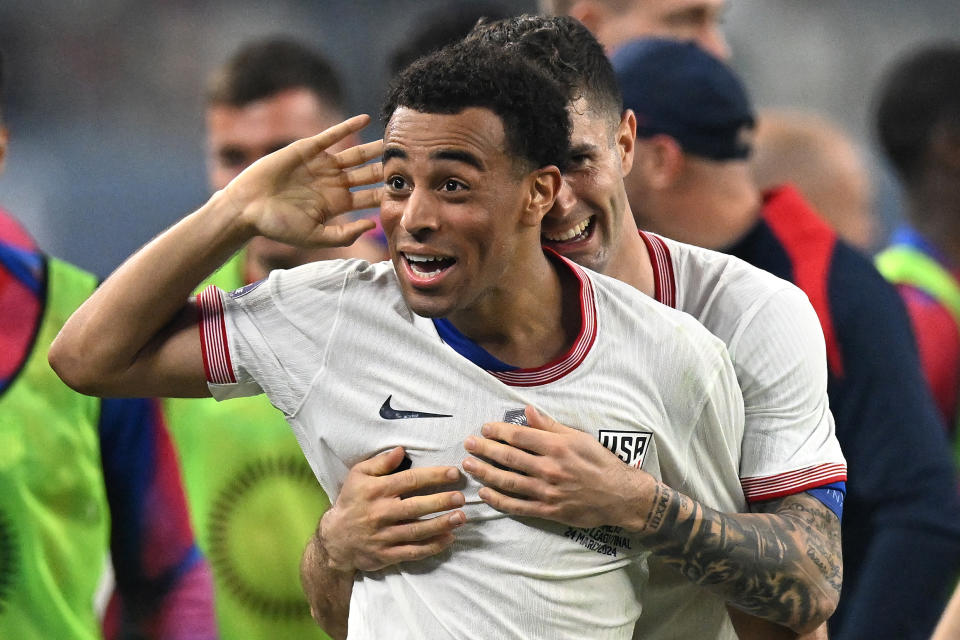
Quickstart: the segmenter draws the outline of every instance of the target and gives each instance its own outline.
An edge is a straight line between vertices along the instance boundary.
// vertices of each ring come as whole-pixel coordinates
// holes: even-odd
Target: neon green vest
[[[69,316],[96,287],[95,277],[54,259],[48,259],[45,309],[32,352],[11,386],[0,397],[0,638],[21,640],[94,639],[101,637],[92,599],[104,570],[109,542],[109,509],[105,494],[98,433],[99,399],[78,394],[65,386],[47,364],[48,346]]]
[[[906,284],[920,289],[935,299],[949,311],[960,329],[960,285],[952,274],[931,257],[920,251],[911,247],[900,245],[895,245],[879,253],[875,259],[876,265],[881,274],[890,282],[896,284]],[[955,437],[955,459],[960,463],[960,437]],[[956,419],[957,428],[960,429],[960,414]]]
[[[175,399],[165,401],[165,414],[180,457],[193,525],[201,547],[213,569],[218,626],[223,640],[263,640],[328,638],[311,619],[299,579],[300,556],[320,516],[329,504],[282,414],[262,396],[218,402],[212,399]],[[227,291],[243,286],[243,255],[238,253],[203,285],[214,284]]]

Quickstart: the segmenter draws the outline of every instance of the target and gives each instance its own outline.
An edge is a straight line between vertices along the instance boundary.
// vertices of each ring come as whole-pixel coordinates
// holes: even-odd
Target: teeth
[[[445,256],[403,253],[413,272],[422,275],[432,275],[440,272],[450,263],[451,259]]]
[[[588,227],[590,225],[591,219],[587,218],[577,225],[565,231],[551,234],[544,233],[543,236],[548,240],[554,242],[562,242],[567,241],[583,233]]]
[[[420,262],[437,261],[445,259],[443,256],[429,255],[424,255],[405,253],[404,255],[408,261],[413,262]]]

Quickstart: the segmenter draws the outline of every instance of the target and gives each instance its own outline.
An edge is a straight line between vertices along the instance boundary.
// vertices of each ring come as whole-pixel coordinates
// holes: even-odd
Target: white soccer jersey
[[[563,358],[537,369],[492,373],[478,367],[441,341],[433,323],[412,313],[405,305],[391,264],[341,261],[310,264],[290,271],[275,271],[265,283],[230,294],[210,289],[201,295],[204,359],[216,398],[264,392],[286,414],[316,475],[331,498],[335,498],[351,465],[399,444],[405,446],[415,466],[458,465],[466,455],[462,442],[485,422],[512,419],[525,404],[532,404],[561,422],[590,432],[630,464],[635,464],[707,506],[726,511],[743,511],[746,505],[739,481],[743,416],[740,391],[724,346],[690,317],[654,302],[623,283],[571,266],[581,283],[582,328],[576,343]],[[636,596],[646,576],[646,555],[632,535],[616,528],[578,529],[542,520],[504,516],[478,500],[479,484],[466,476],[457,486],[465,494],[467,519],[451,549],[437,557],[362,575],[354,585],[349,622],[351,638],[630,638],[642,604]]]
[[[656,299],[690,314],[726,344],[741,387],[745,408],[745,423],[740,466],[741,483],[748,502],[768,500],[846,479],[846,464],[837,440],[827,398],[827,369],[823,334],[817,317],[805,294],[796,286],[735,257],[642,232],[654,266]],[[727,618],[722,599],[694,585],[676,571],[650,559],[650,577],[641,595],[646,611],[657,614],[640,618],[634,638],[649,640],[665,638],[737,638]]]

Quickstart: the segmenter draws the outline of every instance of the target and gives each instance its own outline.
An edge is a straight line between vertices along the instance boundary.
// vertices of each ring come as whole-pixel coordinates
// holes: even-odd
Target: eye
[[[454,192],[462,191],[467,189],[466,185],[459,181],[451,179],[448,179],[443,183],[442,190],[449,193]]]
[[[247,162],[245,154],[241,151],[237,149],[228,149],[219,150],[218,157],[219,161],[222,166],[233,168],[242,167],[246,166]]]
[[[406,188],[407,184],[404,178],[400,176],[391,176],[385,183],[393,190],[402,190]]]

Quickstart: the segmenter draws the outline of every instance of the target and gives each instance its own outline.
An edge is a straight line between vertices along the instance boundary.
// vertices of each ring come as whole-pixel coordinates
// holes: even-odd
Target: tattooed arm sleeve
[[[842,578],[839,519],[829,508],[809,494],[800,493],[754,505],[763,512],[727,514],[705,507],[658,481],[652,494],[652,500],[637,513],[643,523],[639,528],[648,547],[664,562],[674,567],[690,580],[723,596],[730,604],[747,613],[785,626],[802,633],[814,630],[830,616],[838,602]]]

